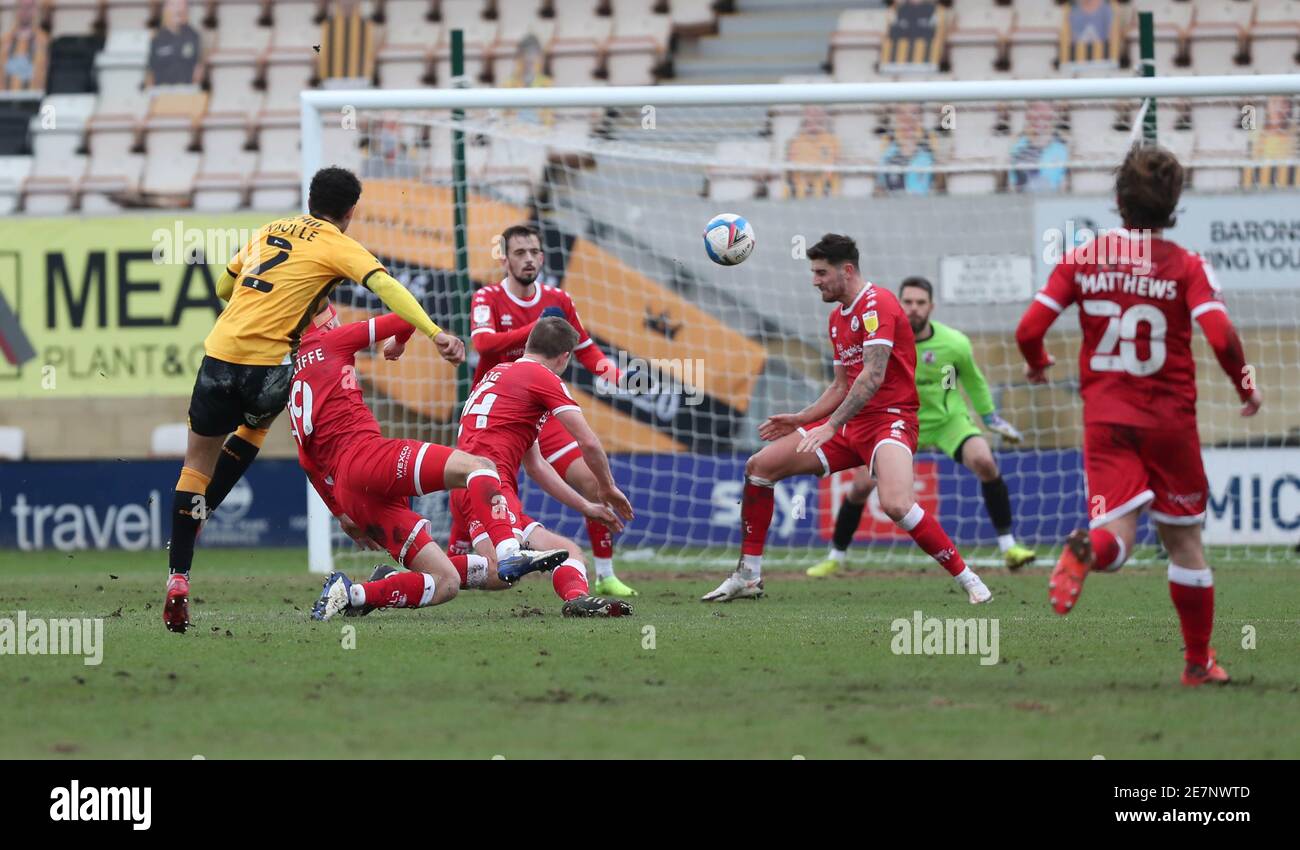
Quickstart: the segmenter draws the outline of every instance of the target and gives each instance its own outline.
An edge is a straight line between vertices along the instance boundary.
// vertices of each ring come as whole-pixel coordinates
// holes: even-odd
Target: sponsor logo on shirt
[[[878,313],[873,310],[866,312],[863,316],[863,324],[865,331],[869,334],[873,334],[878,330],[879,326]],[[856,318],[855,316],[854,328],[856,331]]]

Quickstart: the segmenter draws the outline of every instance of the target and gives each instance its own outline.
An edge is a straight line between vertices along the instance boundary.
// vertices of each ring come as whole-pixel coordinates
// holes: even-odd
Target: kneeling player
[[[911,329],[893,293],[862,280],[857,247],[851,238],[829,233],[808,250],[813,282],[825,303],[839,302],[829,319],[829,334],[834,355],[834,381],[817,401],[799,413],[774,415],[759,426],[759,437],[773,442],[747,460],[741,512],[743,539],[739,568],[701,600],[712,603],[762,596],[761,560],[774,508],[774,482],[797,474],[829,474],[865,464],[877,481],[882,510],[957,581],[973,604],[990,601],[992,594],[964,560],[940,524],[914,501],[913,454],[916,449],[918,396],[914,380],[916,349]]]
[[[373,415],[364,402],[355,370],[355,352],[389,336],[409,337],[414,328],[395,314],[339,327],[333,308],[326,303],[299,346],[288,407],[302,465],[316,489],[353,539],[386,549],[399,564],[411,566],[424,576],[401,577],[402,598],[435,605],[455,597],[466,563],[458,567],[429,539],[427,520],[410,510],[408,498],[441,489],[467,488],[470,504],[497,546],[501,579],[513,582],[529,571],[552,568],[564,559],[566,551],[534,552],[521,549],[506,519],[501,485],[492,461],[439,445],[412,440],[384,439]],[[348,595],[349,580],[339,571],[327,579],[324,596]],[[312,613],[326,620],[340,609],[337,600]]]
[[[1056,613],[1067,615],[1076,605],[1089,571],[1116,571],[1134,547],[1140,510],[1148,507],[1169,556],[1168,585],[1184,639],[1184,686],[1229,681],[1210,644],[1214,615],[1214,580],[1200,538],[1208,494],[1196,420],[1196,369],[1191,347],[1192,321],[1197,321],[1243,403],[1242,416],[1254,416],[1263,401],[1208,264],[1198,255],[1160,237],[1163,229],[1173,225],[1185,173],[1173,153],[1158,147],[1134,147],[1117,173],[1116,198],[1124,226],[1065,256],[1021,319],[1016,335],[1030,383],[1047,383],[1046,370],[1055,362],[1042,345],[1047,330],[1063,310],[1076,301],[1082,338],[1079,366],[1084,425],[1084,463],[1092,515],[1088,530],[1071,532],[1049,582],[1049,601]]]

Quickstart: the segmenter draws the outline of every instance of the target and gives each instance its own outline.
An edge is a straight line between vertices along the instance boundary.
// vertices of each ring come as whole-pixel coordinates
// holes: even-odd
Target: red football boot
[[[169,577],[163,613],[163,620],[168,630],[184,634],[189,624],[188,607],[189,587],[187,575],[176,573]]]
[[[1208,683],[1219,684],[1225,684],[1229,682],[1230,678],[1226,671],[1217,662],[1215,651],[1211,648],[1209,652],[1208,664],[1204,666],[1187,663],[1181,677],[1181,682],[1184,686],[1193,687]]]
[[[1085,530],[1074,530],[1067,538],[1062,552],[1051,574],[1049,582],[1049,601],[1056,612],[1062,615],[1068,614],[1077,602],[1084,581],[1093,566],[1094,559],[1089,532]]]

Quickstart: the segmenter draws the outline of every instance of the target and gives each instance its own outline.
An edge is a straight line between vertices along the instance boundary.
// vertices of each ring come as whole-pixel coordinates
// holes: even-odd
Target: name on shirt
[[[1079,287],[1083,295],[1089,295],[1107,293],[1123,293],[1156,300],[1177,300],[1177,281],[1152,278],[1120,271],[1089,273],[1075,272],[1075,282]]]
[[[322,348],[318,347],[305,352],[300,351],[295,360],[295,374],[313,363],[319,363],[326,359]]]

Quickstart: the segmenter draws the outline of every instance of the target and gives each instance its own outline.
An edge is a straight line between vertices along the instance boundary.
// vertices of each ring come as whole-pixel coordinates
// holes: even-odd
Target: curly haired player
[[[1077,604],[1084,580],[1091,571],[1116,571],[1134,547],[1140,510],[1148,509],[1169,556],[1168,583],[1184,639],[1184,685],[1229,681],[1210,644],[1214,614],[1213,577],[1202,547],[1201,530],[1208,494],[1196,419],[1195,362],[1191,351],[1192,321],[1197,321],[1243,403],[1242,416],[1253,416],[1263,402],[1209,265],[1200,256],[1160,237],[1172,225],[1185,178],[1182,166],[1170,151],[1154,146],[1132,148],[1117,173],[1116,198],[1124,226],[1074,250],[1061,260],[1018,324],[1016,340],[1026,361],[1025,377],[1033,383],[1047,383],[1046,370],[1056,361],[1044,350],[1043,337],[1062,311],[1077,302],[1082,341],[1079,354],[1080,386],[1084,409],[1084,464],[1092,514],[1088,530],[1071,532],[1051,576],[1048,599],[1056,613],[1067,615]]]

